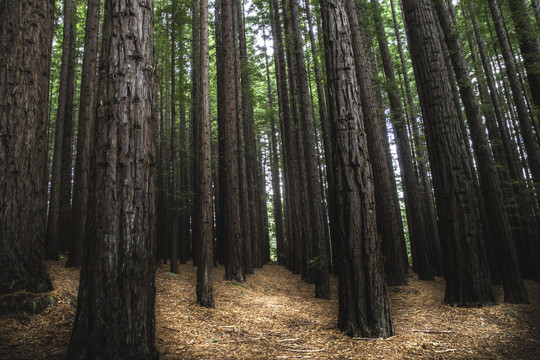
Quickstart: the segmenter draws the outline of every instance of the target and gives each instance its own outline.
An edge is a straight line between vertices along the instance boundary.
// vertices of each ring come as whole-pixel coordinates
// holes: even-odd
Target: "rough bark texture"
[[[200,122],[198,158],[198,174],[197,179],[199,183],[198,188],[199,192],[196,196],[198,212],[195,219],[198,223],[199,234],[199,255],[197,271],[197,302],[203,307],[214,307],[213,282],[213,215],[211,186],[211,154],[210,113],[209,92],[210,88],[209,77],[209,45],[208,22],[208,0],[202,0],[200,4],[200,92],[199,99],[200,103],[199,118]]]
[[[403,254],[405,253],[405,241],[393,169],[389,166],[390,155],[388,139],[381,123],[381,118],[378,112],[371,80],[370,66],[367,61],[366,54],[358,21],[356,7],[354,0],[345,0],[351,28],[352,47],[354,51],[356,71],[362,104],[363,117],[366,129],[367,143],[372,166],[375,185],[375,196],[377,216],[377,227],[382,240],[382,251],[386,258],[385,269],[389,285],[405,285],[407,268]]]
[[[95,120],[95,85],[98,42],[100,6],[100,0],[88,0],[84,52],[82,69],[81,88],[78,129],[77,150],[73,188],[72,219],[73,223],[71,240],[68,245],[69,255],[66,267],[79,267],[82,262],[83,239],[85,239],[88,202],[88,195],[90,168],[90,156],[92,148],[92,136]]]
[[[401,71],[406,92],[408,110],[412,131],[413,141],[416,158],[416,165],[419,178],[419,189],[422,203],[426,212],[427,236],[430,240],[425,251],[417,248],[413,236],[410,240],[413,270],[417,272],[421,261],[425,262],[429,260],[418,258],[426,254],[435,268],[436,275],[443,276],[442,253],[434,206],[431,183],[428,177],[427,162],[423,144],[420,132],[420,124],[418,119],[416,106],[413,101],[412,92],[409,79],[406,60],[405,60],[399,26],[393,0],[390,1],[393,19],[394,30],[398,47],[398,52],[400,57]]]
[[[0,204],[0,294],[23,290],[31,292],[46,292],[51,290],[52,286],[43,260],[47,202],[46,190],[47,172],[46,145],[47,136],[47,98],[49,83],[54,1],[15,1],[1,0],[0,5]]]
[[[192,81],[191,106],[191,118],[192,160],[192,168],[193,174],[198,174],[198,166],[197,153],[198,145],[200,120],[199,119],[199,103],[200,85],[200,81]],[[191,10],[192,12],[192,60],[191,64],[192,70],[192,79],[200,79],[200,30],[200,19],[199,0],[192,0]],[[192,236],[192,257],[195,266],[198,260],[198,243],[195,239],[199,238],[198,231],[195,223],[193,223]],[[192,181],[192,194],[198,194],[198,181]],[[198,212],[197,203],[193,198],[193,207],[192,211],[193,217]],[[220,47],[216,46],[218,54]],[[216,28],[216,35],[220,30]],[[218,45],[219,40],[215,41]],[[218,9],[217,4],[215,9]],[[218,68],[219,70],[219,61]]]
[[[403,0],[403,7],[411,54],[423,115],[438,212],[440,235],[445,246],[446,284],[445,302],[465,306],[490,305],[496,303],[491,286],[478,209],[478,203],[473,182],[474,180],[455,105],[447,100],[453,98],[447,76],[441,47],[438,37],[437,25],[434,13],[429,0]]]
[[[238,149],[236,115],[236,97],[234,58],[234,36],[232,0],[221,0],[221,47],[222,57],[221,70],[222,74],[218,78],[218,86],[222,87],[218,128],[220,140],[222,144],[220,148],[220,183],[220,221],[222,239],[226,244],[226,272],[225,276],[226,280],[246,281],[242,261],[242,246],[240,224],[240,214],[238,180]]]
[[[105,15],[103,27],[102,61],[100,65],[100,82],[97,100],[99,104],[95,133],[96,143],[94,162],[93,189],[91,200],[88,236],[85,240],[85,249],[78,296],[78,305],[67,357],[71,359],[158,359],[154,343],[155,305],[154,266],[155,228],[155,141],[158,126],[155,105],[155,74],[153,56],[153,2],[149,0],[134,2],[113,0],[105,2]]]
[[[417,268],[419,279],[429,280],[434,278],[434,268],[429,256],[428,243],[430,240],[428,237],[426,220],[428,217],[427,212],[422,205],[418,189],[418,180],[414,168],[406,126],[406,120],[402,109],[395,78],[390,52],[388,46],[380,9],[379,1],[373,0],[371,2],[375,5],[374,18],[381,57],[385,74],[389,82],[387,86],[387,92],[390,105],[391,119],[396,139],[397,152],[403,186],[403,192],[408,223],[409,236],[416,245],[417,259],[418,263]]]
[[[315,127],[308,85],[300,21],[297,0],[290,0],[291,20],[294,33],[294,50],[297,64],[298,86],[301,114],[301,131],[304,148],[304,160],[306,173],[308,200],[308,208],[311,228],[310,237],[305,239],[306,245],[312,248],[313,258],[305,259],[311,262],[315,283],[315,297],[329,299],[330,293],[328,270],[328,257],[326,245],[325,224],[323,210],[323,201],[319,178],[315,131]]]
[[[177,186],[175,157],[176,153],[174,144],[176,136],[176,50],[176,1],[173,0],[171,12],[171,67],[170,71],[171,81],[171,98],[170,96],[171,110],[170,145],[170,184],[169,207],[170,211],[169,222],[171,228],[170,233],[170,271],[173,273],[178,273],[178,247],[179,243],[178,232],[178,222],[179,218],[177,208]]]
[[[501,183],[498,176],[494,176],[497,172],[495,162],[491,153],[491,148],[486,135],[486,129],[483,124],[478,103],[473,88],[461,43],[447,4],[445,0],[434,0],[438,18],[444,33],[454,71],[459,87],[462,101],[464,105],[474,150],[477,161],[478,175],[488,222],[488,232],[485,237],[487,246],[495,248],[497,256],[497,267],[501,268],[500,275],[503,281],[505,301],[515,303],[528,303],[528,296],[519,269],[515,247],[509,220],[504,201]]]
[[[354,57],[351,45],[351,32],[345,7],[344,1],[323,0],[322,5],[326,63],[329,93],[329,118],[332,127],[335,185],[335,207],[338,232],[332,236],[338,243],[339,252],[336,257],[340,263],[338,328],[351,336],[374,337],[387,337],[392,335],[394,331],[391,317],[389,300],[384,276],[383,261],[380,251],[380,241],[377,234],[374,203],[374,190],[371,169],[367,154],[367,146],[354,63]]]

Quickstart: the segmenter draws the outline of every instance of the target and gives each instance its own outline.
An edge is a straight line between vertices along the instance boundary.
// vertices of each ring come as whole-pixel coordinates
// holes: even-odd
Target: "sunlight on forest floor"
[[[169,273],[167,265],[160,265],[157,274],[156,343],[161,359],[416,359],[538,359],[540,344],[540,284],[526,281],[531,301],[531,305],[515,305],[503,303],[501,286],[495,288],[501,305],[484,308],[456,308],[443,304],[444,282],[441,278],[430,282],[419,281],[413,276],[409,277],[410,285],[390,288],[392,306],[396,335],[388,339],[352,339],[341,334],[336,328],[337,310],[337,279],[332,277],[333,300],[327,301],[313,298],[313,286],[299,281],[301,276],[292,274],[280,266],[268,265],[249,276],[246,283],[223,281],[224,270],[221,266],[216,272],[216,309],[204,309],[196,305],[195,289],[196,277],[195,267],[188,265],[180,265],[180,275]],[[78,279],[78,270],[63,268],[64,262],[47,262],[55,290],[48,295],[49,307],[39,314],[0,314],[0,359],[64,359],[74,318]]]

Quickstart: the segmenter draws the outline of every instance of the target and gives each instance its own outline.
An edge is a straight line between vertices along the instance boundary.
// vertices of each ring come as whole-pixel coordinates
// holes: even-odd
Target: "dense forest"
[[[67,268],[79,277],[71,300],[76,310],[69,325],[68,359],[157,359],[162,348],[156,345],[156,314],[160,313],[163,274],[188,277],[187,263],[196,269],[190,289],[200,308],[220,309],[224,283],[252,288],[250,277],[264,284],[262,266],[276,278],[297,275],[319,304],[336,300],[335,330],[353,339],[387,339],[399,335],[392,293],[439,283],[444,294],[438,303],[453,308],[488,308],[502,303],[537,307],[540,271],[540,0],[135,0],[0,0],[0,315],[6,318],[30,300],[30,312],[36,312],[37,294],[54,292],[52,278]]]

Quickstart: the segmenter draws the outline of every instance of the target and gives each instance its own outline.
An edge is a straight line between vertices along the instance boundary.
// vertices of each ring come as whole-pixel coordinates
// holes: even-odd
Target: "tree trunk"
[[[308,199],[308,206],[311,229],[310,233],[312,237],[304,239],[309,243],[307,245],[312,248],[313,258],[305,260],[312,261],[315,284],[315,297],[326,299],[330,299],[330,291],[328,271],[328,256],[326,248],[326,238],[324,227],[323,201],[319,179],[315,132],[315,127],[308,87],[307,76],[298,8],[298,0],[290,0],[291,20],[294,33],[293,39],[297,68],[298,78],[298,88],[300,100],[300,106],[302,117],[300,130],[303,138],[306,174]]]
[[[435,192],[439,222],[440,235],[445,245],[446,285],[445,302],[462,306],[493,305],[495,301],[491,286],[478,209],[478,202],[473,183],[474,179],[456,110],[454,104],[441,99],[451,99],[452,95],[444,62],[442,49],[438,38],[437,23],[429,0],[403,0],[403,5],[413,66],[416,77],[426,132],[426,136]]]
[[[530,15],[526,0],[507,0],[509,5],[516,32],[518,36],[520,50],[525,68],[533,102],[538,109],[540,109],[540,43],[538,35],[538,27],[535,26],[534,20]]]
[[[198,174],[198,158],[197,153],[199,137],[199,126],[201,123],[199,116],[199,103],[200,85],[199,81],[192,81],[191,106],[191,117],[192,161],[192,171],[193,175]],[[191,65],[192,71],[192,79],[199,79],[200,77],[200,22],[199,18],[200,14],[199,4],[199,0],[192,0],[191,10],[192,12],[192,61]],[[192,253],[193,265],[197,265],[199,253],[198,244],[196,239],[200,239],[195,221],[193,221],[192,234]],[[197,208],[198,204],[195,198],[193,198],[193,205],[192,212],[193,220],[199,210]],[[192,194],[198,194],[198,181],[192,181]],[[219,60],[218,52],[220,48],[218,39],[216,39],[216,55]],[[216,24],[216,38],[220,31]],[[216,4],[216,9],[220,8]],[[220,64],[218,60],[218,70]],[[217,14],[215,19],[218,19]]]
[[[175,126],[176,118],[176,61],[176,56],[175,52],[176,44],[176,0],[172,0],[171,29],[171,92],[170,96],[171,108],[170,148],[170,168],[171,172],[170,179],[171,188],[170,195],[170,211],[169,222],[171,227],[170,242],[170,271],[173,273],[178,273],[178,247],[179,243],[178,232],[177,192],[176,185],[176,179],[175,148],[174,144],[176,136]]]
[[[76,0],[64,0],[64,20],[63,31],[62,60],[59,89],[53,160],[53,165],[49,206],[49,214],[47,220],[46,259],[59,260],[59,251],[67,235],[66,228],[70,224],[69,203],[70,192],[65,187],[70,186],[71,152],[71,137],[73,108],[75,52]],[[65,154],[68,158],[62,159]],[[66,202],[66,193],[68,197]]]
[[[434,0],[436,10],[445,38],[461,95],[462,101],[464,105],[474,150],[476,155],[479,180],[487,215],[488,231],[485,238],[488,245],[495,248],[497,254],[497,264],[502,264],[500,274],[503,281],[505,301],[513,303],[528,303],[528,296],[520,274],[514,242],[506,209],[504,202],[502,188],[498,176],[494,176],[497,172],[495,164],[482,120],[478,103],[473,88],[461,43],[447,5],[446,0]]]
[[[73,224],[71,240],[69,244],[69,254],[66,267],[80,267],[82,262],[83,239],[85,238],[89,192],[90,158],[92,151],[92,136],[95,120],[95,85],[98,42],[100,6],[100,0],[89,0],[87,11],[84,52],[82,70],[81,89],[78,130],[77,149],[73,190],[72,217]]]
[[[374,206],[374,190],[370,163],[368,159],[366,139],[355,70],[353,50],[351,46],[351,29],[349,25],[344,1],[325,0],[321,2],[323,19],[323,31],[325,42],[326,65],[328,78],[329,118],[332,128],[335,189],[335,212],[338,232],[332,236],[338,243],[339,252],[336,257],[340,263],[338,328],[350,336],[373,337],[388,337],[394,333],[380,247],[380,241],[377,233]]]
[[[377,228],[382,240],[382,247],[383,253],[387,259],[385,266],[388,285],[403,285],[407,283],[406,279],[407,265],[404,258],[405,248],[405,241],[394,175],[392,170],[389,166],[390,162],[390,154],[388,140],[382,126],[380,116],[377,109],[371,82],[371,72],[366,57],[361,31],[358,23],[356,6],[353,0],[345,0],[351,28],[351,37],[355,60],[356,71],[362,104],[363,118],[366,126],[367,144],[372,165],[375,187],[375,198],[378,224]]]
[[[220,200],[221,208],[220,213],[223,239],[226,243],[226,270],[225,279],[245,282],[245,276],[242,261],[242,242],[240,224],[240,213],[238,181],[238,148],[236,116],[236,103],[235,99],[236,93],[234,59],[234,36],[232,0],[221,0],[221,49],[222,55],[221,74],[218,78],[218,87],[221,87],[221,93],[219,107],[219,137],[222,143],[220,154]]]
[[[200,7],[200,93],[199,100],[200,104],[199,117],[200,122],[198,158],[198,170],[197,179],[199,183],[198,188],[199,192],[196,196],[198,212],[195,219],[198,223],[199,234],[199,255],[197,271],[197,302],[203,307],[214,307],[213,280],[214,276],[213,271],[214,264],[213,257],[213,222],[211,166],[211,147],[209,89],[210,91],[209,68],[209,45],[208,22],[208,0],[201,0]]]
[[[390,105],[391,117],[396,139],[397,152],[403,185],[403,192],[408,223],[409,236],[416,245],[417,259],[418,263],[417,266],[419,278],[427,280],[433,279],[435,270],[433,265],[430,260],[428,243],[429,241],[426,220],[428,216],[427,212],[422,205],[418,189],[418,183],[414,168],[404,115],[398,93],[390,52],[388,46],[380,9],[380,5],[377,0],[371,0],[375,7],[374,17],[378,41],[385,74],[390,83],[387,92]]]
[[[153,2],[133,3],[121,0],[105,2],[105,16],[103,26],[103,45],[98,98],[99,105],[95,131],[96,145],[94,161],[93,190],[90,203],[90,217],[80,281],[77,311],[67,357],[81,359],[111,358],[120,359],[158,359],[155,347],[155,266],[154,262],[155,234],[155,171],[156,151],[155,140],[158,124],[155,102],[155,77],[153,54]]]
[[[532,130],[532,126],[523,96],[523,92],[518,77],[519,72],[513,57],[511,47],[503,23],[502,15],[499,6],[495,0],[488,0],[489,5],[497,36],[506,67],[506,71],[512,92],[513,97],[518,115],[521,132],[527,153],[528,162],[533,178],[536,183],[540,183],[540,149],[537,141],[535,141]]]
[[[435,275],[443,276],[442,252],[434,206],[434,202],[432,197],[431,184],[428,177],[428,170],[426,164],[427,158],[425,154],[424,147],[420,132],[416,107],[413,101],[412,92],[409,79],[407,65],[404,55],[400,32],[393,0],[390,0],[395,34],[397,42],[401,66],[407,97],[407,104],[410,115],[414,148],[416,152],[416,162],[419,179],[419,189],[422,202],[427,214],[426,218],[427,226],[427,237],[432,240],[429,241],[427,250],[422,252],[421,248],[417,248],[414,242],[414,238],[410,238],[411,252],[413,264],[413,270],[417,272],[421,261],[424,262],[428,261],[418,257],[427,254],[435,268]]]
[[[54,1],[0,1],[0,92],[0,210],[0,284],[0,295],[23,290],[31,292],[47,292],[53,289],[44,261],[44,240],[46,229],[47,198],[44,185],[47,181],[47,98],[49,87],[51,48],[53,33]]]

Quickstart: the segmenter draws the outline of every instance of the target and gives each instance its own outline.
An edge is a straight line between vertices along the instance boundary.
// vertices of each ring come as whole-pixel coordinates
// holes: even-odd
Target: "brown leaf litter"
[[[156,280],[157,293],[156,308],[156,345],[162,359],[420,359],[540,359],[540,284],[526,280],[531,304],[515,305],[502,302],[502,290],[500,286],[495,287],[499,305],[482,308],[456,308],[444,304],[444,279],[438,278],[434,281],[420,281],[414,276],[409,276],[409,286],[389,288],[396,335],[387,339],[352,338],[345,336],[336,328],[337,316],[337,278],[331,277],[333,300],[320,300],[313,297],[313,285],[302,283],[300,277],[277,265],[267,265],[248,276],[246,283],[223,281],[224,268],[217,268],[215,285],[216,309],[201,308],[197,305],[195,293],[196,271],[193,265],[180,265],[180,274],[169,273],[167,265],[159,265]],[[47,262],[55,290],[44,295],[50,304],[39,315],[20,311],[8,314],[0,314],[0,359],[63,359],[66,353],[74,317],[78,282],[78,270],[65,268],[62,262]]]

